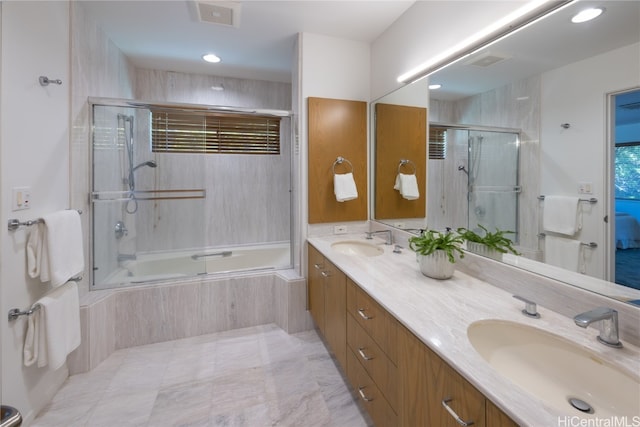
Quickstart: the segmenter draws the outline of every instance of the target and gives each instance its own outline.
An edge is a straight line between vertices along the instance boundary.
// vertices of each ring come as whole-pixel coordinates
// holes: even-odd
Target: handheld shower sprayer
[[[132,171],[134,171],[141,167],[146,166],[150,167],[151,168],[155,168],[157,167],[157,163],[153,160],[149,161],[147,161],[139,164],[134,167],[133,167]]]
[[[459,165],[457,169],[459,170],[457,171],[462,171],[466,174],[469,175],[468,171],[466,169],[465,165]]]

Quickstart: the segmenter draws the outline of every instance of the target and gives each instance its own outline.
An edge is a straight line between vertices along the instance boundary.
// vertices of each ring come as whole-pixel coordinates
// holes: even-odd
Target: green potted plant
[[[498,260],[500,260],[504,253],[510,252],[516,255],[520,255],[512,245],[512,241],[505,236],[505,234],[516,234],[512,231],[504,231],[497,228],[495,232],[491,232],[483,226],[478,223],[478,227],[484,231],[483,236],[471,230],[464,228],[458,228],[457,232],[467,243],[467,249],[472,252]]]
[[[409,239],[409,245],[412,250],[416,252],[421,272],[426,276],[437,279],[447,279],[453,276],[454,270],[454,264],[457,257],[461,258],[465,257],[461,247],[464,241],[460,235],[448,229],[444,232],[440,232],[435,230],[423,230],[419,236],[414,236]]]

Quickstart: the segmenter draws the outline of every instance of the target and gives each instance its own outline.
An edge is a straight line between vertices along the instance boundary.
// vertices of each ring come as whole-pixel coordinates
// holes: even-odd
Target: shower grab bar
[[[202,199],[206,198],[206,189],[175,189],[173,190],[137,190],[132,192],[130,191],[114,191],[92,192],[90,196],[93,203],[100,202],[138,200],[169,200],[192,199]]]
[[[598,247],[598,244],[594,242],[584,243],[586,242],[580,242],[581,245],[590,248],[594,249]],[[545,238],[547,234],[543,233],[539,233],[538,236],[540,238]]]
[[[479,186],[471,185],[468,190],[471,192],[477,191],[478,192],[509,192],[522,193],[522,186],[517,185],[515,186]]]
[[[592,198],[588,199],[579,199],[579,202],[594,204],[598,202],[597,198]],[[538,199],[544,201],[545,199],[545,195],[542,195],[538,196]]]
[[[210,253],[206,253],[194,254],[190,257],[194,260],[198,260],[196,259],[207,257],[218,256],[227,257],[232,255],[232,251],[220,251],[222,252]]]
[[[41,218],[38,218],[38,219],[21,222],[20,220],[16,219],[9,219],[8,222],[8,230],[10,231],[14,231],[20,227],[22,226],[26,226],[28,227],[39,223],[43,223],[45,221]],[[77,210],[78,214],[82,214],[82,210]]]

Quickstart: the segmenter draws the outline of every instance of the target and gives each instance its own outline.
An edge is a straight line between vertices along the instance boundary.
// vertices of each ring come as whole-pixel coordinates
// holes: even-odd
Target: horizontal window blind
[[[205,111],[183,111],[151,109],[152,123],[151,136],[153,152],[176,153],[244,154],[280,154],[280,117],[235,113],[225,113]]]
[[[442,127],[437,127],[433,126],[429,128],[429,142],[428,146],[429,150],[428,158],[431,160],[442,160],[446,158],[446,128]]]

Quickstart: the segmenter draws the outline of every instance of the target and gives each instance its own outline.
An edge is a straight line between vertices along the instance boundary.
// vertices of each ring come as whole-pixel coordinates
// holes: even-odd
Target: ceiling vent
[[[240,25],[240,16],[241,4],[237,2],[218,2],[196,1],[197,7],[198,17],[201,22],[211,23],[221,25],[230,26],[238,28]]]
[[[488,67],[500,62],[508,58],[508,56],[501,55],[492,53],[487,53],[472,59],[465,64],[480,67]]]

